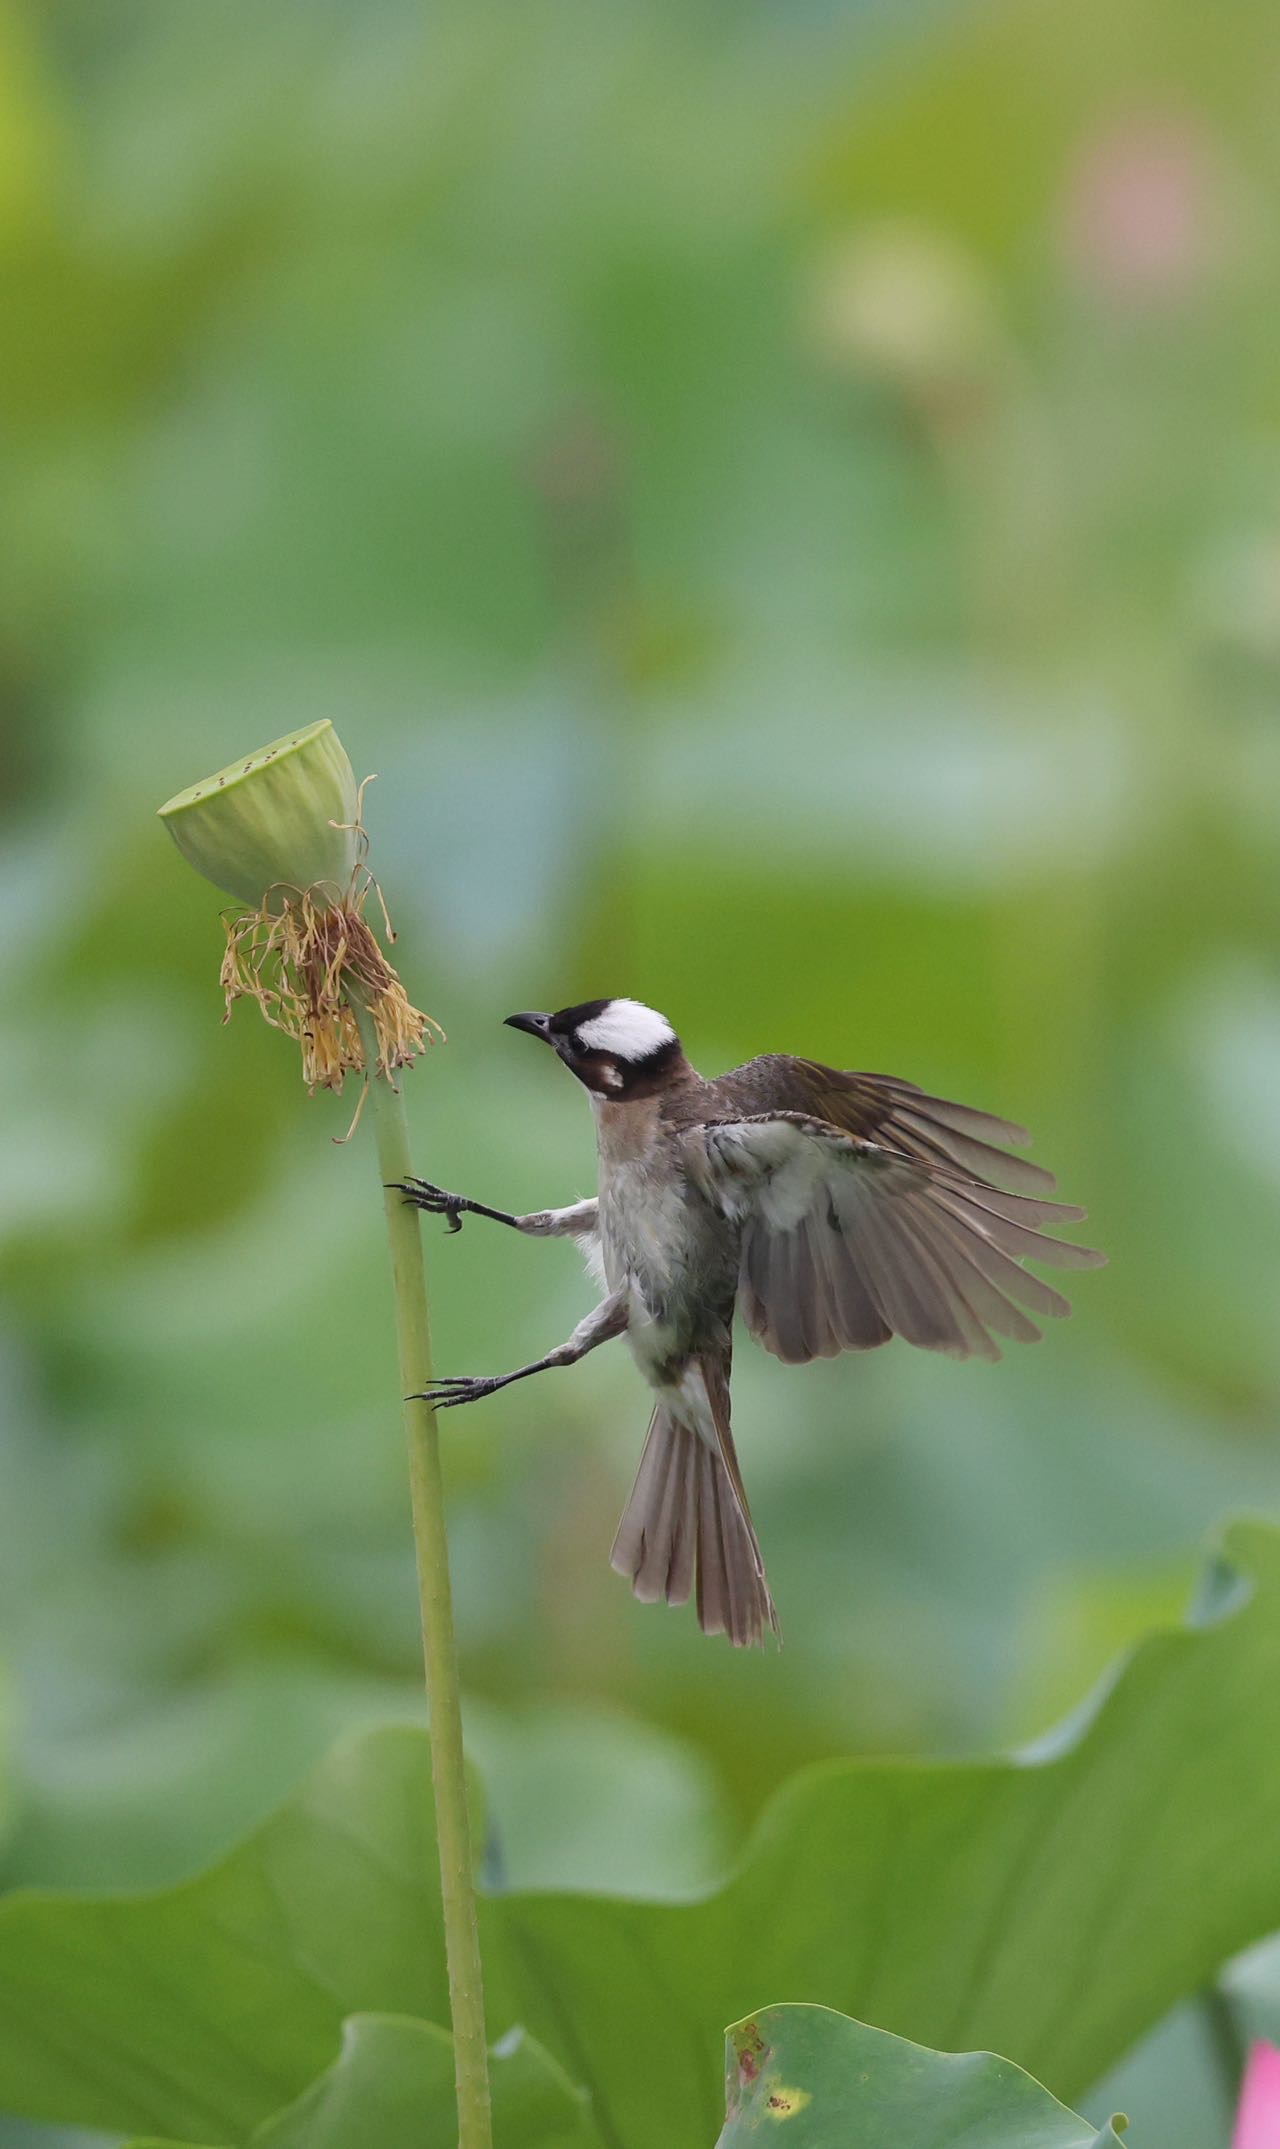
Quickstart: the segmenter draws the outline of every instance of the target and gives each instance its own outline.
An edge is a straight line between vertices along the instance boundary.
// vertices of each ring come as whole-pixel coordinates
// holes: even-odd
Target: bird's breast
[[[713,1211],[679,1169],[678,1152],[661,1145],[645,1155],[601,1165],[599,1196],[600,1239],[606,1280],[611,1290],[625,1292],[630,1305],[632,1346],[639,1358],[665,1361],[682,1353],[704,1348],[722,1337],[737,1283],[738,1235],[734,1227]]]
[[[688,1263],[687,1201],[683,1184],[671,1175],[655,1169],[649,1161],[640,1159],[602,1171],[599,1195],[600,1233],[607,1281],[615,1290],[628,1282],[637,1283],[656,1308],[667,1298]]]

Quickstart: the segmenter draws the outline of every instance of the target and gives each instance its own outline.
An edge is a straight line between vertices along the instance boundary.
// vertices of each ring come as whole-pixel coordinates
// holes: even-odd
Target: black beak
[[[546,1039],[550,1021],[549,1015],[545,1013],[525,1012],[505,1018],[505,1025]]]

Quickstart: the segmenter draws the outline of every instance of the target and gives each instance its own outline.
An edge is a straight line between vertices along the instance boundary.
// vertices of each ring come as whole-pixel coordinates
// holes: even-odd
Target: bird
[[[645,1003],[621,996],[506,1017],[508,1026],[545,1042],[589,1093],[597,1127],[598,1197],[518,1216],[412,1177],[394,1183],[402,1198],[459,1231],[466,1215],[490,1219],[530,1236],[577,1239],[605,1295],[562,1345],[505,1375],[435,1379],[421,1394],[439,1410],[464,1405],[545,1370],[568,1365],[622,1335],[656,1400],[642,1456],[610,1558],[642,1602],[696,1603],[701,1629],[745,1648],[781,1632],[731,1433],[730,1378],[735,1310],[750,1334],[787,1365],[878,1347],[893,1338],[956,1358],[1000,1359],[997,1337],[1034,1342],[1041,1334],[1030,1315],[1065,1317],[1070,1302],[1024,1266],[1028,1260],[1061,1268],[1101,1267],[1106,1256],[1041,1228],[1083,1220],[1086,1210],[1048,1199],[1056,1183],[1046,1169],[1006,1152],[1030,1138],[1011,1121],[934,1095],[903,1078],[834,1069],[815,1060],[769,1052],[712,1079],[694,1070],[670,1021]]]

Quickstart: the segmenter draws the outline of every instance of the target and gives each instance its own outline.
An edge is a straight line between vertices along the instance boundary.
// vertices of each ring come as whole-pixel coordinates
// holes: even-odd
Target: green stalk
[[[441,1461],[435,1411],[427,1402],[407,1400],[404,1409],[430,1724],[430,1744],[455,2057],[460,2149],[491,2149],[492,2133],[481,1958],[473,1870]],[[432,1377],[426,1276],[418,1212],[389,1187],[409,1176],[412,1166],[403,1097],[390,1080],[376,1073],[377,1050],[371,1017],[356,1008],[367,1068],[391,1256],[402,1393],[409,1397],[426,1387]]]

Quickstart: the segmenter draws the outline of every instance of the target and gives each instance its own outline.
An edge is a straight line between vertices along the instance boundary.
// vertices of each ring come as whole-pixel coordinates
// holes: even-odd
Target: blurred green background
[[[782,1653],[738,1659],[682,1614],[635,1606],[606,1556],[647,1422],[645,1396],[621,1349],[446,1421],[458,1595],[473,1748],[490,1781],[495,1876],[648,1889],[689,1887],[720,1870],[771,1787],[808,1759],[859,1750],[962,1753],[1043,1731],[1131,1639],[1181,1609],[1217,1517],[1280,1502],[1274,1273],[1280,1248],[1280,990],[1275,963],[1280,705],[1280,376],[1275,368],[1280,22],[1262,0],[869,5],[326,0],[0,0],[0,886],[3,890],[0,1625],[4,1884],[145,1885],[193,1868],[271,1804],[341,1729],[417,1709],[417,1632],[384,1249],[369,1130],[337,1148],[353,1099],[306,1101],[292,1051],[247,1009],[220,1028],[218,899],[183,867],[153,815],[168,794],[305,719],[334,717],[358,769],[407,983],[450,1033],[408,1082],[419,1170],[481,1199],[526,1208],[591,1190],[591,1120],[575,1084],[500,1020],[510,1009],[629,992],[669,1012],[704,1072],[772,1048],[891,1071],[1027,1121],[1113,1266],[1078,1282],[1076,1319],[993,1370],[891,1351],[795,1371],[744,1345],[734,1381],[739,1445],[788,1640]],[[472,1224],[457,1242],[429,1227],[440,1370],[500,1371],[560,1341],[591,1301],[574,1253]],[[1193,2025],[1173,2024],[1113,2091],[1167,2148],[1225,2140],[1225,2117]]]

